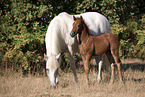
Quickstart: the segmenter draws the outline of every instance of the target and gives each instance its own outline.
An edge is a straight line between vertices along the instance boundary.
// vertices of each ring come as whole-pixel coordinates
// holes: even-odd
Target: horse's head
[[[82,16],[75,18],[77,17],[73,16],[73,20],[74,20],[72,31],[71,30],[70,36],[73,37],[77,35],[79,32],[80,34],[83,29],[83,25],[84,21]]]
[[[58,59],[60,55],[60,54],[56,56],[52,55],[48,56],[44,54],[44,58],[46,61],[46,71],[49,78],[50,84],[51,87],[52,85],[55,89],[57,82],[58,84],[58,74],[59,64]]]

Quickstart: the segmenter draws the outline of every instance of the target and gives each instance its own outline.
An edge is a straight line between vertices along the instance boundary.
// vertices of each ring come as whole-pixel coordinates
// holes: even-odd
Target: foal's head
[[[75,18],[77,17],[73,16],[74,23],[73,24],[73,28],[70,34],[72,38],[73,37],[76,36],[79,32],[80,34],[83,29],[83,25],[84,21],[82,16]]]

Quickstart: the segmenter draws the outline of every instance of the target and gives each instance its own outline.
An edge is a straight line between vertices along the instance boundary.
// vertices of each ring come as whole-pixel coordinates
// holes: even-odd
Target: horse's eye
[[[80,27],[80,25],[77,26]]]

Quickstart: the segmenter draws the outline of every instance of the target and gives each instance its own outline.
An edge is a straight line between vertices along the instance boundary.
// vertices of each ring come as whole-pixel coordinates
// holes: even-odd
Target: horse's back
[[[100,36],[97,36],[101,39],[106,39],[104,40],[108,41],[109,44],[111,48],[118,48],[120,44],[119,41],[119,37],[117,35],[110,33],[106,33]]]
[[[102,34],[100,33],[111,33],[111,29],[110,24],[106,17],[100,14],[101,13],[93,12],[87,12],[80,15],[84,16],[83,17],[83,18],[87,24],[90,30],[93,35],[98,36]]]
[[[100,36],[102,36],[104,35],[104,38],[109,39],[107,40],[116,41],[114,40],[119,41],[119,39],[117,35],[115,34],[110,33],[106,33]]]

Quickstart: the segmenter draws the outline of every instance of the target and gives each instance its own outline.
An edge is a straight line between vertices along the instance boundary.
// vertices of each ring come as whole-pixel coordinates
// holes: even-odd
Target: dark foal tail
[[[115,63],[113,62],[117,63],[120,63],[121,61],[119,57],[119,48],[120,44],[119,37],[117,35],[113,34],[110,33],[108,37],[109,42],[110,46],[110,50],[111,51],[107,52],[109,56],[111,56],[113,59],[110,59],[111,62]],[[112,55],[110,55],[110,54],[111,54]],[[112,61],[112,60],[113,60],[114,61]]]
[[[110,50],[109,50],[105,53],[107,57],[109,62],[111,63],[109,64],[114,63],[115,63],[115,62]]]
[[[121,61],[119,57],[119,48],[120,44],[119,37],[116,35],[111,35],[113,36],[113,40],[111,41],[113,41],[111,47],[112,45],[111,50],[111,52],[113,56],[116,63],[120,63]]]

